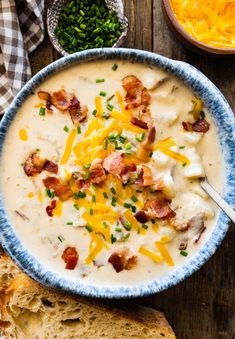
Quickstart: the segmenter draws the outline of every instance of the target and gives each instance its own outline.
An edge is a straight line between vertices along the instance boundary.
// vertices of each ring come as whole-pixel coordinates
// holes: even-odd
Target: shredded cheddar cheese
[[[162,242],[155,242],[155,244],[157,248],[161,254],[161,255],[166,262],[168,266],[174,266],[174,263],[171,256],[170,255],[166,247],[165,246]]]
[[[148,257],[154,261],[154,262],[159,263],[164,259],[159,255],[147,249],[143,246],[142,245],[139,249],[139,253]]]
[[[95,105],[97,113],[97,116],[101,116],[103,113],[102,98],[100,97],[95,97]]]
[[[56,206],[54,210],[53,211],[53,216],[59,217],[62,216],[63,204],[60,200],[57,200],[56,202]]]
[[[40,189],[38,192],[38,198],[40,203],[44,202],[43,201],[43,197],[42,192]]]
[[[20,140],[25,141],[29,140],[28,139],[28,137],[27,132],[25,128],[23,128],[19,130],[19,136]]]
[[[76,129],[72,129],[67,139],[67,140],[64,152],[62,158],[60,162],[61,165],[66,164],[71,154],[73,142],[74,142],[76,135],[77,134]]]
[[[235,1],[231,0],[170,0],[172,9],[178,21],[187,32],[196,39],[210,46],[218,48],[235,48]]]
[[[88,256],[85,260],[86,265],[87,264],[91,264],[98,254],[100,253],[104,246],[103,242],[99,236],[93,232],[91,232],[90,235],[91,236],[90,247],[89,252],[90,252]]]
[[[34,197],[34,193],[33,192],[29,192],[27,195],[28,198],[33,198]]]

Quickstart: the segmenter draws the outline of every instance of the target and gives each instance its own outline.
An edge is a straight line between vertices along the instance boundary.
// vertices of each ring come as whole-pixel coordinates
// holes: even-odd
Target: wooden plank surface
[[[187,280],[168,290],[147,298],[138,299],[138,301],[156,308],[164,312],[175,331],[178,339],[235,339],[235,248],[234,244],[235,234],[235,228],[233,224],[220,248],[216,253],[203,267]],[[166,24],[161,10],[161,0],[124,0],[126,15],[129,19],[130,29],[125,47],[144,49],[178,60],[185,61],[195,66],[210,78],[224,94],[231,106],[235,111],[235,58],[225,60],[199,56],[187,50],[173,37]],[[50,44],[47,36],[44,42],[30,57],[32,69],[34,74],[43,67],[59,57]]]

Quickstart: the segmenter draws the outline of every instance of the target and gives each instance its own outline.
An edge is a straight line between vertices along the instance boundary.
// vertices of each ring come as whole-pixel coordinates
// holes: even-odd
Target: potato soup
[[[210,235],[217,220],[218,208],[200,187],[200,178],[207,175],[209,181],[216,190],[221,192],[223,184],[223,160],[215,124],[200,99],[180,81],[160,69],[125,61],[97,61],[74,66],[60,72],[45,81],[27,99],[17,113],[10,127],[5,140],[1,162],[1,183],[4,202],[10,221],[23,244],[46,268],[72,280],[98,285],[132,285],[153,280],[173,270],[194,256]]]

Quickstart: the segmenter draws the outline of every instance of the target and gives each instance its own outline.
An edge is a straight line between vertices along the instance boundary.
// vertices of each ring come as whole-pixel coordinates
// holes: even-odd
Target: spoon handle
[[[200,184],[203,189],[216,203],[227,215],[235,224],[235,212],[224,199],[220,196],[218,192],[216,192],[206,179],[202,179],[200,183]]]

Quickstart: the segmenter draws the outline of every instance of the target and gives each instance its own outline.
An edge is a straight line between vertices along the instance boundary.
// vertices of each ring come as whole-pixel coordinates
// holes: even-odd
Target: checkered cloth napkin
[[[0,114],[4,113],[17,93],[22,87],[31,77],[31,71],[28,56],[42,41],[44,37],[44,27],[43,20],[44,0],[0,0]]]

